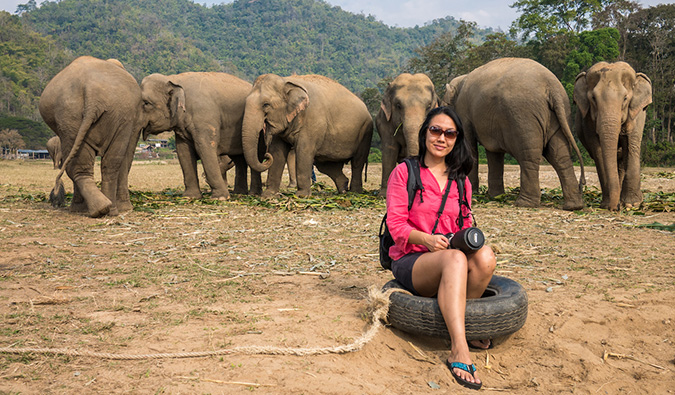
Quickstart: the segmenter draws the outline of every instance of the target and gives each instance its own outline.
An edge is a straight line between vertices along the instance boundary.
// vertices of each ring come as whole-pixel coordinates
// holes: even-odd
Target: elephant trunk
[[[244,154],[247,164],[254,170],[258,172],[263,172],[269,169],[273,162],[272,154],[265,152],[264,156],[264,161],[260,162],[258,154],[259,141],[261,130],[265,135],[265,147],[268,147],[271,140],[271,132],[266,130],[263,111],[254,104],[249,105],[248,99],[244,115],[242,127],[242,142]]]
[[[406,156],[413,156],[418,155],[419,151],[419,130],[424,120],[425,117],[423,113],[421,117],[414,116],[410,116],[406,117],[400,127],[399,133],[404,133],[404,135],[406,146]]]
[[[603,119],[598,119],[599,126],[598,131],[602,153],[604,166],[603,170],[605,175],[609,198],[608,202],[610,210],[619,210],[621,187],[619,178],[617,158],[618,142],[621,126],[621,117],[619,115],[615,117],[610,117]]]

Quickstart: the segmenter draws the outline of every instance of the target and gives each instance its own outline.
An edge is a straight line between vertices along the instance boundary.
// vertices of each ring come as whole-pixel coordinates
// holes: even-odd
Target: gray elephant
[[[57,135],[48,140],[46,146],[50,156],[53,162],[54,169],[60,169],[62,164],[62,160],[61,143],[60,139]]]
[[[373,126],[372,119],[364,103],[356,96],[340,84],[326,77],[314,75],[283,77],[271,74],[258,77],[247,99],[242,131],[245,158],[251,168],[261,172],[269,169],[267,188],[263,196],[269,196],[278,193],[284,168],[291,148],[295,148],[296,156],[297,196],[310,196],[312,164],[334,181],[339,193],[346,192],[349,181],[342,171],[344,163],[351,160],[352,176],[349,191],[362,192],[362,174],[368,158]],[[264,137],[264,145],[268,149],[261,164],[259,157],[259,147],[261,132]]]
[[[234,76],[225,73],[205,72],[188,72],[175,75],[152,74],[144,78],[141,84],[143,100],[143,110],[148,122],[144,132],[144,140],[150,134],[173,130],[176,138],[176,149],[183,174],[185,189],[183,196],[194,198],[202,198],[197,169],[197,160],[201,159],[207,182],[211,188],[213,199],[228,199],[229,195],[225,173],[230,163],[234,162],[236,169],[234,193],[245,194],[249,192],[247,180],[248,169],[243,155],[241,128],[246,98],[251,89],[251,84]],[[260,172],[251,171],[251,193],[261,194],[262,188]]]
[[[641,143],[646,117],[646,108],[652,101],[652,85],[650,80],[645,74],[637,73],[631,66],[624,62],[609,63],[601,62],[594,65],[586,72],[582,72],[577,76],[574,88],[574,100],[578,109],[576,116],[575,130],[579,138],[595,162],[602,190],[601,208],[618,210],[622,204],[629,208],[640,204],[643,200],[641,189],[640,160]]]
[[[543,155],[554,168],[560,180],[564,198],[563,209],[572,210],[583,208],[582,190],[585,179],[582,162],[580,181],[576,179],[570,149],[574,149],[581,162],[581,155],[568,125],[571,112],[569,99],[562,85],[553,73],[540,64],[530,59],[502,58],[490,62],[465,75],[455,78],[446,87],[444,101],[455,107],[464,125],[467,140],[474,154],[477,155],[477,142],[485,147],[488,163],[488,195],[493,197],[504,193],[503,172],[504,153],[510,153],[520,164],[520,193],[515,205],[534,208],[540,204],[539,166]],[[477,161],[469,177],[474,188],[478,188],[478,164]]]
[[[53,206],[62,206],[65,201],[65,191],[61,180],[64,170],[73,181],[74,187],[71,211],[87,211],[91,217],[99,217],[108,214],[113,215],[132,209],[128,188],[128,176],[135,148],[144,123],[141,111],[141,92],[137,81],[114,60],[102,60],[87,56],[76,59],[55,76],[46,86],[40,98],[39,110],[43,119],[60,139],[63,153],[67,156],[57,177],[50,199]],[[93,168],[96,156],[101,156],[101,191],[96,186]]]
[[[391,172],[398,162],[402,161],[406,156],[418,155],[418,133],[428,111],[439,105],[439,100],[432,82],[429,77],[424,74],[413,74],[403,73],[396,77],[386,88],[376,120],[377,131],[380,135],[382,144],[382,174],[380,196],[386,196],[387,182]]]

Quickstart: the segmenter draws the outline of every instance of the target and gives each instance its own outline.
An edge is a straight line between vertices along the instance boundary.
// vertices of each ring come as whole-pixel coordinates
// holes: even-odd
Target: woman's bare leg
[[[468,278],[468,263],[466,255],[458,250],[444,250],[421,255],[414,264],[412,272],[412,278],[415,289],[420,295],[430,297],[437,296],[438,302],[451,339],[451,348],[449,362],[461,362],[471,366],[472,361],[465,335],[465,314]],[[474,372],[474,376],[463,370],[455,368],[454,372],[466,381],[477,383],[481,382]]]

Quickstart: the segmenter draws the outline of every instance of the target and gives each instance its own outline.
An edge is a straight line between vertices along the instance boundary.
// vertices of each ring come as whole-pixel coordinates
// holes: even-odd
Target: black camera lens
[[[450,240],[451,248],[461,249],[464,252],[470,252],[475,251],[479,249],[484,245],[485,239],[483,232],[479,229],[475,227],[471,227],[462,230],[454,234]]]

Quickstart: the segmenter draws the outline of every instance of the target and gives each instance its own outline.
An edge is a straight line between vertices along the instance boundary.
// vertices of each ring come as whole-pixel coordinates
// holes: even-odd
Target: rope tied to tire
[[[68,356],[90,357],[113,360],[136,360],[159,359],[195,358],[202,357],[239,354],[248,355],[285,355],[306,356],[332,354],[343,354],[358,351],[374,338],[379,330],[383,326],[383,322],[387,324],[387,316],[390,306],[390,295],[395,292],[400,292],[410,294],[408,291],[394,288],[383,291],[371,285],[368,289],[368,311],[371,316],[371,327],[351,344],[329,347],[305,348],[275,347],[271,346],[245,346],[209,351],[179,352],[173,353],[137,354],[119,354],[62,348],[29,348],[0,347],[0,353],[7,354],[48,354]]]

